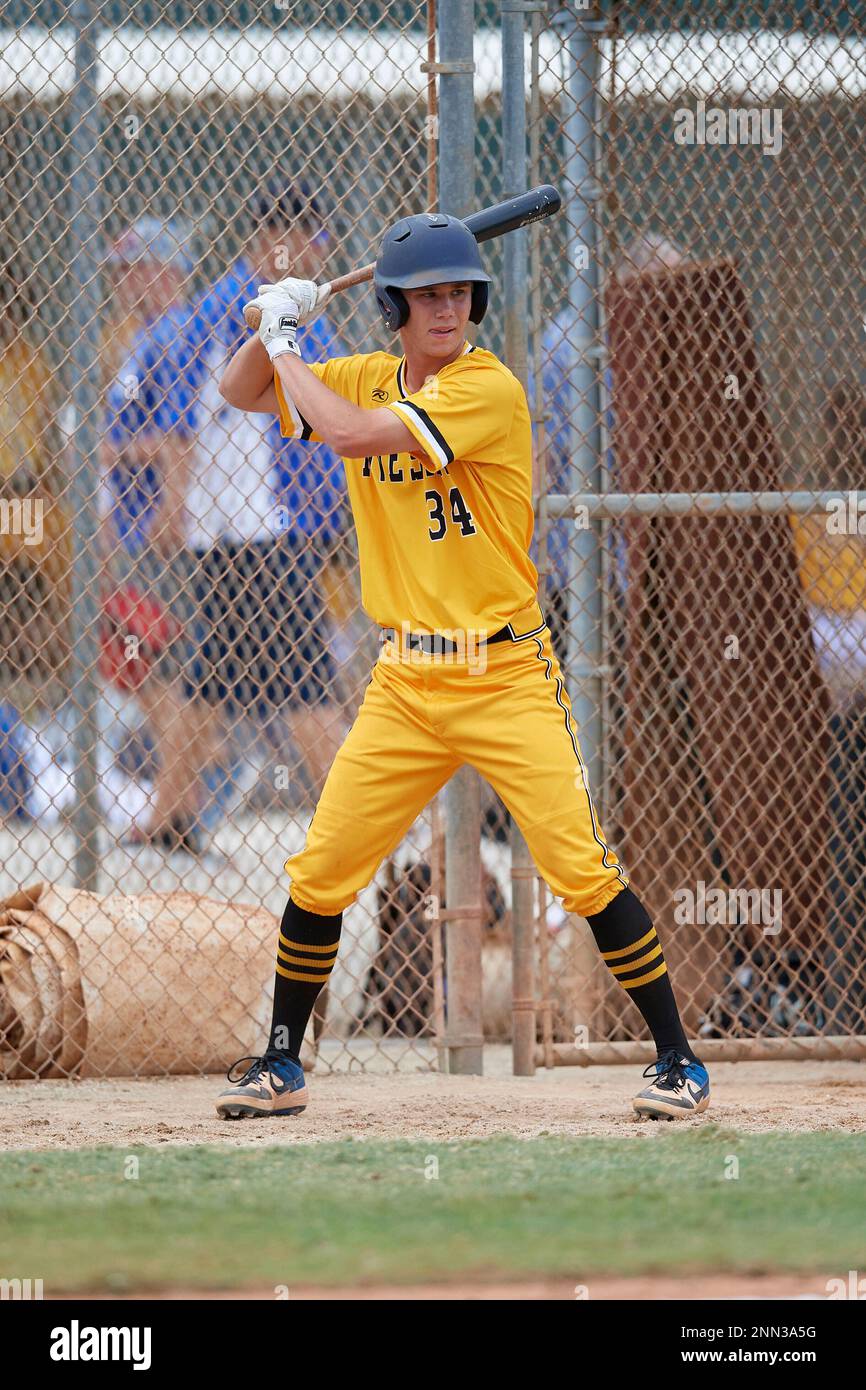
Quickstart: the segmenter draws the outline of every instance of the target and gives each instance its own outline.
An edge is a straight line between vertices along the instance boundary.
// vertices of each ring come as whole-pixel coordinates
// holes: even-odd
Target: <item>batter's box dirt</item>
[[[231,1123],[219,1120],[213,1106],[222,1078],[184,1077],[71,1081],[8,1082],[0,1086],[0,1150],[42,1150],[93,1145],[218,1144],[236,1146],[321,1142],[342,1139],[478,1138],[502,1133],[528,1139],[544,1134],[627,1137],[646,1141],[665,1135],[673,1126],[636,1121],[630,1102],[641,1086],[640,1068],[624,1066],[540,1071],[532,1078],[443,1076],[434,1072],[385,1075],[334,1074],[310,1078],[311,1102],[303,1116]],[[866,1065],[857,1062],[723,1063],[711,1067],[712,1101],[706,1116],[682,1122],[691,1125],[713,1124],[735,1132],[786,1131],[866,1131]]]

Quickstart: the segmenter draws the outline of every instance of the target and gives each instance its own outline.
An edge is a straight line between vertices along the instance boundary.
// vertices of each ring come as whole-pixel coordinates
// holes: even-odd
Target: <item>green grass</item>
[[[740,1135],[708,1125],[689,1131],[667,1129],[642,1141],[551,1137],[522,1142],[508,1137],[444,1144],[358,1141],[239,1150],[208,1147],[8,1153],[0,1156],[0,1277],[44,1278],[45,1291],[148,1289],[172,1285],[206,1288],[331,1283],[436,1281],[483,1275],[504,1278],[562,1275],[582,1282],[588,1275],[780,1270],[841,1272],[866,1266],[866,1136],[829,1133]],[[132,1153],[139,1161],[139,1178],[123,1177]],[[438,1160],[439,1178],[424,1178],[429,1155]],[[730,1155],[739,1162],[739,1178],[727,1179]]]

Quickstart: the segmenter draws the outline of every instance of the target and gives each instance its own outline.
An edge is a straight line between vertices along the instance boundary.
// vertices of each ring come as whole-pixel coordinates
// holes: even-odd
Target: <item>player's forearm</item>
[[[278,375],[285,394],[293,401],[295,408],[321,439],[337,453],[345,457],[360,457],[366,453],[372,413],[356,405],[333,391],[293,353],[282,353],[274,360],[274,369]]]
[[[252,411],[273,383],[273,367],[266,350],[258,336],[254,335],[247,340],[231,358],[220,379],[219,386],[220,393],[229,404],[241,410]]]

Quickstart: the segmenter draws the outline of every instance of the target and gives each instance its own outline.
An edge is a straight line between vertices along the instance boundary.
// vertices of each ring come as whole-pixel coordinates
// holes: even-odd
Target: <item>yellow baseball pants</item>
[[[628,882],[620,862],[604,840],[587,784],[571,709],[547,629],[537,609],[536,627],[522,637],[450,656],[407,651],[397,640],[384,643],[356,720],[336,756],[310,826],[304,849],[286,862],[294,903],[316,914],[336,914],[353,902],[429,801],[463,763],[475,767],[499,795],[523,833],[538,870],[567,910],[586,916],[601,911]]]

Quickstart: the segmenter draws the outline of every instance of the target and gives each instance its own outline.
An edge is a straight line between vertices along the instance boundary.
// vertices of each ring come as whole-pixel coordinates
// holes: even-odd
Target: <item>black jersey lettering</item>
[[[436,525],[428,528],[429,537],[433,541],[439,541],[444,538],[447,528],[443,499],[440,493],[435,490],[429,490],[424,494],[430,508],[429,519]]]
[[[470,513],[458,488],[454,486],[449,491],[449,499],[451,507],[451,515],[454,523],[460,526],[461,534],[465,535],[476,534],[476,529]]]

